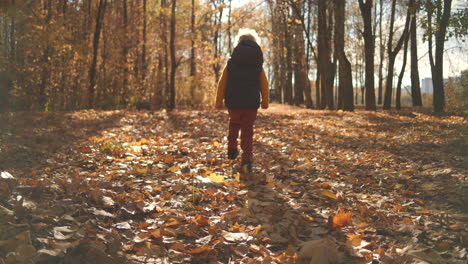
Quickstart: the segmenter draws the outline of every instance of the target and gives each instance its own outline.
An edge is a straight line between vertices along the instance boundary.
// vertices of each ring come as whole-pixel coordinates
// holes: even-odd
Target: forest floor
[[[360,110],[353,112],[307,110],[273,104],[268,111],[260,111],[256,122],[254,175],[267,178],[265,184],[245,186],[234,171],[237,163],[226,159],[227,115],[225,111],[88,111],[45,113],[0,113],[0,263],[315,263],[466,263],[468,242],[467,119],[461,116],[435,116],[409,109],[399,112],[369,112]]]

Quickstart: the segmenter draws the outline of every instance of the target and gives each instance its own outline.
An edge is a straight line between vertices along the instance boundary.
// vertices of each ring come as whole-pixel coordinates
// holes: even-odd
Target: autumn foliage
[[[464,131],[467,121],[461,116],[436,117],[419,112],[407,111],[403,113],[358,111],[354,113],[308,110],[274,105],[267,111],[260,111],[256,125],[254,177],[266,177],[265,183],[247,186],[237,176],[237,163],[226,159],[227,114],[223,112],[206,111],[142,112],[122,111],[86,111],[59,113],[13,113],[0,115],[0,147],[0,263],[77,263],[140,263],[162,262],[171,263],[360,263],[415,263],[419,262],[466,263],[464,220],[461,213],[466,203],[464,199],[466,167],[463,162],[466,146]]]

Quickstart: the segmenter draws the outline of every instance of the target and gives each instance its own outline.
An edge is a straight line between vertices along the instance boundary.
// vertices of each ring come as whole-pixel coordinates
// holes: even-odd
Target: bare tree
[[[93,52],[92,61],[91,65],[89,69],[89,78],[88,99],[88,103],[87,101],[88,108],[93,108],[94,106],[95,89],[96,81],[96,72],[97,60],[99,48],[99,44],[102,28],[103,18],[104,20],[105,9],[107,4],[107,0],[100,0],[98,8],[98,13],[96,19],[96,24],[94,33],[93,44]]]
[[[374,81],[374,66],[375,36],[372,29],[372,14],[373,2],[372,0],[368,0],[364,2],[364,0],[359,0],[359,5],[363,19],[364,23],[364,30],[363,34],[364,38],[365,52],[365,106],[366,110],[376,110],[375,98]]]
[[[405,25],[403,33],[397,43],[395,47],[393,47],[393,42],[394,28],[395,18],[396,0],[392,0],[391,16],[390,21],[390,27],[389,36],[387,44],[388,65],[387,74],[386,86],[384,100],[384,104],[383,109],[388,110],[391,108],[391,103],[393,87],[394,64],[397,55],[401,49],[404,41],[408,33],[410,18],[410,11],[407,12]],[[415,0],[409,0],[410,6]]]
[[[417,44],[417,15],[419,7],[419,3],[415,3],[411,8],[412,16],[410,27],[411,54],[411,90],[412,102],[413,106],[422,106],[422,102],[420,85],[419,74]]]
[[[345,42],[344,39],[344,31],[345,11],[345,7],[346,1],[335,1],[335,34],[334,38],[335,52],[337,56],[339,64],[339,96],[341,99],[337,100],[341,103],[337,107],[346,111],[354,111],[353,94],[351,64],[347,58],[344,49]]]
[[[176,53],[175,42],[176,20],[176,8],[177,0],[172,0],[171,10],[170,27],[170,45],[169,43],[170,49],[171,69],[170,74],[169,97],[168,109],[174,109],[175,107],[175,77],[176,71],[178,64],[178,62],[176,62],[176,58],[175,51]]]
[[[434,91],[433,97],[434,112],[443,112],[445,108],[445,95],[443,79],[443,57],[445,40],[447,29],[449,23],[452,1],[453,0],[438,0],[434,2],[430,0],[426,1],[426,6],[428,25],[429,30],[428,35],[429,59],[431,67],[432,79]],[[433,34],[435,38],[435,51],[433,45]],[[436,16],[434,20],[433,19],[434,12]]]

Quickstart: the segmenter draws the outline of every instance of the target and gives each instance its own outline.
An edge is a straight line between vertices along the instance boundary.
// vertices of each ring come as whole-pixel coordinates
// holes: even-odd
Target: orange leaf
[[[200,248],[195,248],[187,251],[187,253],[194,254],[199,254],[205,252],[213,250],[211,249],[213,248],[209,246],[205,246]]]
[[[403,210],[403,206],[401,204],[397,203],[393,208],[392,210],[395,212],[399,212]]]
[[[198,225],[201,226],[208,226],[210,223],[210,219],[207,217],[200,215],[196,215],[193,221]]]
[[[351,217],[352,217],[352,213],[350,212],[345,213],[344,209],[342,208],[340,208],[337,215],[333,217],[332,223],[332,227],[334,228],[352,224]]]
[[[333,192],[326,190],[324,190],[320,193],[323,195],[332,199],[337,200],[338,198]]]
[[[184,252],[185,251],[185,247],[184,244],[180,243],[176,243],[172,245],[171,244],[170,249],[175,250],[180,252]]]
[[[80,152],[85,154],[93,152],[92,151],[92,149],[88,146],[82,146],[84,147],[80,147],[79,150]]]
[[[174,226],[179,225],[180,222],[176,219],[175,218],[171,218],[167,221],[169,222],[165,225],[168,226]]]
[[[150,232],[153,237],[156,238],[160,238],[161,236],[161,230],[159,229],[155,229],[157,230],[154,230]]]
[[[412,225],[414,224],[412,220],[410,220],[412,219],[408,217],[404,217],[402,221],[401,221],[403,224]]]

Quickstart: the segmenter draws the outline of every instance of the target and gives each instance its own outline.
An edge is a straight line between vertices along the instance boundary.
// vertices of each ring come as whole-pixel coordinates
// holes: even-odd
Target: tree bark
[[[447,28],[449,23],[452,1],[453,0],[447,0],[443,1],[443,11],[442,8],[442,1],[438,0],[434,9],[437,11],[435,29],[433,29],[435,37],[435,53],[433,56],[432,32],[430,32],[428,44],[429,44],[429,54],[431,69],[433,86],[434,90],[433,97],[433,101],[434,111],[438,113],[444,112],[445,108],[445,95],[443,79],[443,60],[444,46]],[[427,10],[429,25],[432,29],[432,14],[434,7],[430,5]]]
[[[191,47],[190,66],[190,70],[191,82],[190,89],[192,100],[193,103],[195,99],[196,79],[196,52],[195,43],[196,39],[195,20],[196,15],[195,12],[195,0],[192,0],[191,5]]]
[[[284,36],[282,44],[284,50],[286,50],[285,56],[283,58],[283,71],[284,81],[283,86],[284,84],[283,93],[283,102],[292,105],[293,103],[293,90],[292,84],[293,70],[291,56],[292,58],[292,46],[288,45],[288,41],[293,33],[289,31],[288,19],[282,11],[281,9],[282,18],[284,22],[283,31],[283,36]]]
[[[122,56],[123,75],[122,78],[122,91],[120,103],[123,103],[125,106],[128,102],[128,83],[129,73],[128,56],[129,48],[128,41],[129,43],[128,34],[128,17],[127,0],[123,0],[122,2],[123,6],[123,28],[124,32],[123,33]]]
[[[404,42],[403,53],[403,58],[402,67],[399,75],[396,92],[396,109],[399,110],[401,109],[401,91],[402,81],[404,76],[407,60],[407,51],[409,38],[409,34],[407,34],[407,35]]]
[[[365,45],[365,104],[365,110],[376,110],[375,98],[374,81],[374,59],[375,41],[375,37],[372,30],[372,14],[373,0],[367,0],[365,3],[364,0],[359,0],[359,5],[363,19],[364,23],[364,33],[363,33]]]
[[[303,34],[302,26],[296,23],[295,22],[294,27],[295,32],[294,33],[295,37],[294,38],[294,62],[295,60],[294,69],[294,104],[299,105],[304,103],[304,91],[307,90],[308,82],[307,69],[305,57],[305,44]],[[302,17],[299,13],[294,17]]]
[[[334,108],[333,101],[333,80],[332,75],[333,66],[330,57],[331,52],[330,47],[331,31],[330,7],[329,1],[323,0],[319,0],[318,3],[318,57],[319,63],[318,67],[320,71],[321,99],[320,106],[321,110],[327,108],[332,109]]]
[[[232,0],[229,0],[228,18],[228,27],[227,31],[228,37],[228,53],[231,53],[232,49],[232,34],[231,30],[232,22],[231,23],[232,17]]]
[[[212,66],[215,76],[215,82],[218,82],[220,75],[221,65],[219,59],[219,52],[220,54],[219,47],[219,34],[222,22],[223,12],[224,8],[220,8],[218,15],[215,15],[214,28],[215,28],[214,35],[214,42],[213,40],[214,48],[214,59],[213,66]],[[214,0],[213,2],[214,6],[217,10],[218,7],[218,5],[217,7]]]
[[[178,66],[176,60],[175,51],[176,53],[175,46],[175,41],[176,19],[176,6],[177,0],[172,0],[171,14],[170,27],[170,47],[171,67],[170,80],[169,99],[169,103],[168,108],[172,110],[173,109],[175,108],[175,77],[177,66]]]
[[[346,4],[346,0],[340,1],[335,1],[335,36],[334,40],[335,50],[339,63],[339,82],[338,86],[339,94],[339,103],[338,108],[347,111],[354,111],[353,94],[352,77],[351,64],[347,58],[344,49],[345,42],[344,39],[345,6]]]
[[[380,55],[379,70],[379,74],[378,95],[378,104],[380,105],[382,104],[383,86],[383,67],[384,61],[385,47],[383,39],[382,29],[383,11],[383,0],[380,0],[379,7],[379,49]]]
[[[144,85],[146,80],[147,70],[148,68],[146,55],[147,51],[147,0],[143,0],[143,34],[142,39],[143,37],[142,52],[141,58],[142,62],[142,75],[141,79]]]
[[[49,58],[51,50],[50,40],[47,34],[45,42],[45,46],[43,54],[41,61],[42,67],[41,77],[41,81],[39,85],[39,92],[38,101],[39,107],[41,111],[47,110],[46,108],[47,100],[47,96],[46,92],[48,84],[50,80],[50,62]],[[48,32],[52,16],[52,6],[51,0],[48,0],[45,4],[46,11],[47,13],[45,21],[45,31]]]
[[[94,106],[95,89],[96,83],[96,76],[97,60],[99,48],[99,42],[101,34],[105,10],[107,4],[107,0],[100,0],[98,8],[98,13],[96,19],[96,23],[94,35],[93,40],[93,52],[91,65],[89,69],[89,79],[88,96],[88,100],[87,104],[88,108],[93,108]]]
[[[417,47],[417,22],[416,20],[417,10],[415,9],[420,8],[416,5],[414,5],[412,12],[413,13],[410,28],[411,50],[411,90],[412,102],[413,106],[422,106],[422,102],[420,85],[419,74],[418,58]]]
[[[391,103],[393,88],[393,79],[394,69],[393,69],[396,57],[398,53],[401,49],[405,38],[408,33],[410,16],[410,10],[407,11],[406,20],[404,30],[402,35],[398,41],[396,46],[397,47],[393,48],[393,42],[395,15],[395,10],[396,0],[393,0],[392,3],[390,26],[389,38],[387,44],[388,65],[387,74],[386,87],[384,99],[384,104],[383,109],[387,110],[391,109]],[[410,7],[415,0],[409,0]]]

